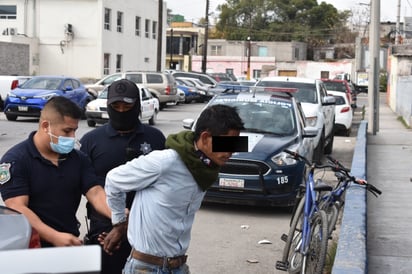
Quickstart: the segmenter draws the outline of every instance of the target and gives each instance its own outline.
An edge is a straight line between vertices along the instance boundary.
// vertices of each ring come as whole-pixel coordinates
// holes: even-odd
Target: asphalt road
[[[284,243],[280,240],[280,236],[288,231],[289,220],[291,216],[290,210],[282,208],[269,208],[242,206],[216,205],[203,205],[196,216],[192,232],[192,239],[188,254],[188,264],[193,274],[204,273],[255,273],[286,273],[276,271],[274,267],[276,260],[280,260]],[[20,118],[14,122],[7,121],[3,113],[0,113],[0,156],[13,145],[26,138],[30,132],[37,129],[37,119]],[[166,135],[177,132],[183,129],[181,121],[185,118],[195,118],[206,104],[193,103],[185,105],[169,106],[159,113],[157,126]],[[358,108],[355,112],[355,116],[351,136],[347,137],[341,136],[335,136],[334,145],[332,156],[339,160],[346,166],[350,167],[353,153],[353,148],[356,141],[357,128],[361,119],[361,112],[362,106],[367,99],[367,95],[361,94],[358,100]],[[81,229],[83,235],[85,231],[85,209],[83,200],[78,212],[78,218],[82,224]],[[81,121],[76,136],[80,139],[83,134],[93,128],[87,126],[86,121]],[[328,174],[317,174],[326,178],[332,178]],[[266,239],[266,244],[258,243]]]

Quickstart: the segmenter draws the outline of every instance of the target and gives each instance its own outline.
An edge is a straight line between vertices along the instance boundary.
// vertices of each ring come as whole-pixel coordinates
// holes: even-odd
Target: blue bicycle
[[[332,233],[335,228],[338,218],[340,212],[344,204],[344,195],[346,191],[351,184],[355,184],[364,186],[370,192],[376,197],[382,193],[379,189],[365,180],[357,178],[350,174],[350,169],[347,168],[337,160],[329,155],[327,156],[328,164],[335,173],[335,177],[337,178],[337,183],[330,192],[328,191],[319,195],[319,207],[324,210],[327,214],[328,218],[328,231],[330,238]]]
[[[328,220],[326,212],[319,207],[318,202],[319,191],[331,191],[332,187],[321,182],[315,184],[314,175],[314,169],[330,167],[329,165],[320,165],[315,163],[311,163],[309,160],[295,152],[284,150],[295,159],[304,161],[309,169],[305,186],[301,188],[297,197],[298,202],[293,215],[288,235],[282,235],[282,238],[286,243],[284,248],[282,261],[276,262],[276,268],[290,273],[313,274],[321,274],[325,264],[327,252],[328,238]]]

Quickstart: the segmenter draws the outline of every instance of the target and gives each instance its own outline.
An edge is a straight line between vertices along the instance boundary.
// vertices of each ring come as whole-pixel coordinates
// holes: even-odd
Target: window
[[[109,75],[110,73],[110,55],[109,53],[105,53],[104,56],[104,65],[103,74],[105,75]]]
[[[163,83],[163,77],[161,75],[157,74],[147,74],[146,77],[147,83]]]
[[[226,74],[230,75],[234,75],[234,69],[232,68],[226,68]]]
[[[299,48],[295,48],[294,51],[294,56],[295,60],[299,60]]]
[[[107,30],[111,30],[111,9],[105,8],[104,23],[104,29]]]
[[[123,55],[119,54],[117,55],[116,56],[116,72],[121,72],[122,70],[122,56]]]
[[[123,12],[118,11],[117,14],[117,32],[123,32]]]
[[[140,36],[141,35],[140,31],[141,33],[141,18],[138,16],[136,16],[135,19],[135,34],[136,36]]]
[[[253,70],[253,76],[251,76],[255,79],[260,79],[261,77],[261,70]]]
[[[150,26],[150,20],[146,19],[145,22],[145,37],[148,38],[149,38]]]
[[[16,19],[17,11],[16,9],[16,5],[0,5],[0,19]]]
[[[212,45],[211,48],[211,55],[214,56],[221,56],[222,54],[222,46],[220,45]]]
[[[264,57],[268,56],[268,51],[267,47],[261,46],[259,46],[258,49],[258,56]]]
[[[152,23],[152,38],[155,39],[157,38],[157,23],[158,22],[154,21]]]

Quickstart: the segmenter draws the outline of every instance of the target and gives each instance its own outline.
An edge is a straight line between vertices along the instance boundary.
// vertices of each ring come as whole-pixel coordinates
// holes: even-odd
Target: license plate
[[[18,110],[20,111],[24,111],[27,112],[28,110],[28,106],[18,106]]]
[[[244,188],[244,180],[242,179],[236,179],[220,178],[219,181],[219,186],[227,187],[231,187]]]
[[[102,113],[102,118],[107,119],[109,119],[108,113]]]

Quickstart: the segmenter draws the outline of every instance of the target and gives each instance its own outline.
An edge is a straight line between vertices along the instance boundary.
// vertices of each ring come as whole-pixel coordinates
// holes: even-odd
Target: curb
[[[366,246],[367,242],[366,215],[367,210],[366,205],[366,189],[362,187],[357,187],[357,185],[352,184],[346,191],[345,202],[336,255],[332,270],[332,274],[362,274],[367,273],[367,257]],[[366,179],[367,164],[367,121],[362,120],[359,127],[352,163],[351,170],[352,175],[362,179]]]

